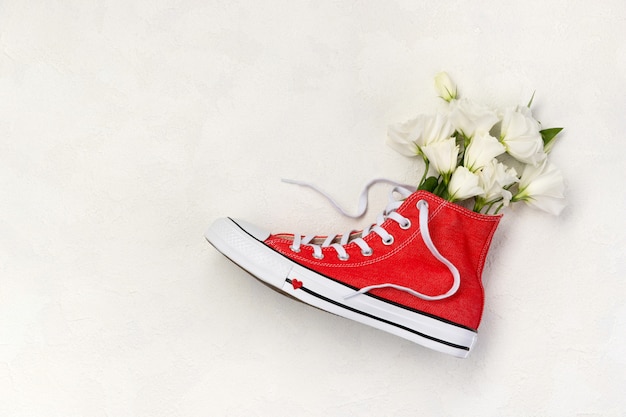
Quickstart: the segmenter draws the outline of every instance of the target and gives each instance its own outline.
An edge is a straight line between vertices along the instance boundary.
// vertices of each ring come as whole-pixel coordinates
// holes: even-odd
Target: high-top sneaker
[[[484,296],[481,275],[489,246],[501,216],[478,214],[425,191],[412,192],[402,187],[395,187],[390,202],[375,224],[363,230],[328,236],[302,236],[298,234],[274,234],[241,220],[226,218],[216,220],[206,232],[206,237],[213,246],[234,262],[264,282],[289,295],[321,309],[380,329],[433,349],[459,357],[466,357],[475,342],[483,310]]]

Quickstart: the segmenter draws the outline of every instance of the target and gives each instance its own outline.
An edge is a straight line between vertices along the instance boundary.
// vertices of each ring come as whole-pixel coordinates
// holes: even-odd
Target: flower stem
[[[496,198],[484,204],[488,204],[487,209],[485,212],[485,214],[489,214],[489,212],[496,203],[503,201],[503,198]],[[497,210],[500,210],[504,204],[503,202],[498,208]]]
[[[418,189],[419,188],[421,188],[426,180],[429,168],[429,160],[424,156],[423,155],[423,159],[425,163],[425,169],[422,177],[420,181]]]
[[[452,175],[452,173],[442,173],[443,183],[446,187],[446,189],[448,185]]]

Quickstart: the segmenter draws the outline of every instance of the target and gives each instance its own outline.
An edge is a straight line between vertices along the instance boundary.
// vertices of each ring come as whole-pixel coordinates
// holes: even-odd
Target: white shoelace
[[[304,186],[312,189],[322,195],[341,213],[345,216],[353,218],[360,218],[367,209],[369,188],[378,183],[386,183],[393,186],[389,194],[389,203],[383,212],[377,216],[376,223],[367,227],[361,231],[350,230],[341,235],[330,235],[320,244],[312,243],[317,235],[303,235],[296,233],[290,249],[295,252],[300,252],[301,246],[310,246],[313,250],[313,257],[317,259],[323,259],[322,248],[331,247],[336,251],[339,259],[346,262],[349,258],[344,246],[350,243],[355,243],[361,250],[362,256],[371,256],[374,252],[364,239],[369,233],[376,233],[381,237],[383,244],[390,245],[394,243],[394,237],[382,227],[383,221],[390,219],[398,223],[402,229],[407,229],[411,227],[411,221],[395,211],[403,204],[403,200],[416,191],[415,187],[398,183],[387,179],[378,178],[371,181],[364,187],[359,198],[358,210],[356,214],[349,214],[328,194],[313,184],[301,181],[282,179],[283,182]],[[460,275],[458,270],[450,261],[440,254],[431,239],[428,226],[429,207],[425,200],[421,200],[416,204],[419,211],[419,224],[421,237],[433,256],[446,266],[453,276],[453,285],[446,293],[435,296],[426,295],[410,288],[390,283],[383,283],[365,287],[343,298],[348,299],[375,289],[389,287],[403,291],[422,299],[430,301],[445,299],[455,294],[460,286]],[[395,198],[397,194],[401,196],[400,200]],[[335,241],[341,236],[339,243]]]

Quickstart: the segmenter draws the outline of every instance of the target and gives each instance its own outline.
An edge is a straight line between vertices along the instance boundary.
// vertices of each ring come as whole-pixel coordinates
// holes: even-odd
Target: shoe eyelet
[[[313,258],[320,260],[324,259],[324,255],[323,254],[317,255],[315,253],[311,256],[313,256]]]
[[[346,256],[338,255],[338,259],[342,261],[346,261],[350,258],[348,254],[344,255]]]
[[[292,252],[296,253],[300,253],[300,248],[297,248],[293,246],[289,246],[289,248]]]
[[[406,230],[410,228],[412,224],[411,223],[410,219],[406,219],[406,222],[402,223],[399,224],[400,228],[404,230]]]
[[[367,250],[362,250],[361,253],[363,256],[369,257],[367,256],[372,256],[373,252],[373,248],[372,250],[371,248]]]
[[[422,199],[417,202],[416,207],[420,210],[426,208],[428,208],[428,203],[427,201]]]
[[[382,242],[383,244],[388,246],[393,244],[394,242],[394,237],[392,235],[388,235],[390,236],[386,239],[383,239]]]

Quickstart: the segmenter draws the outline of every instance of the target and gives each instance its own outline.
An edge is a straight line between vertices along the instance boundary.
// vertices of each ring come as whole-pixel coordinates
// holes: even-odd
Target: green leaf
[[[527,105],[528,108],[530,108],[534,99],[536,91],[534,91]]]
[[[544,149],[550,149],[551,147],[551,143],[558,134],[559,133],[564,129],[562,128],[549,128],[540,131],[544,144]]]
[[[433,193],[438,184],[438,178],[432,176],[427,178],[419,188],[420,190],[424,190]]]
[[[447,195],[447,185],[443,182],[445,181],[440,181],[437,186],[432,193],[440,197],[445,198],[444,195]]]

